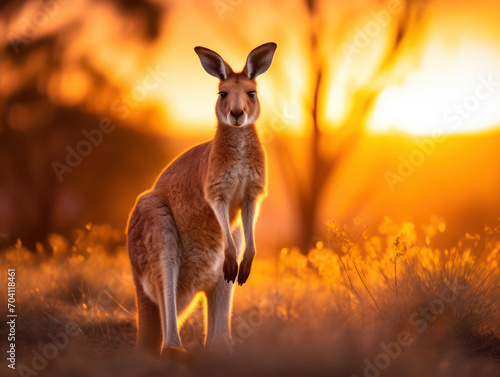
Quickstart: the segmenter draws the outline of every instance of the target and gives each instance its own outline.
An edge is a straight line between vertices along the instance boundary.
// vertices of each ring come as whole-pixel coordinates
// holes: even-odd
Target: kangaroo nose
[[[235,111],[231,110],[230,113],[235,119],[238,119],[242,114],[243,116],[243,110],[237,110]]]

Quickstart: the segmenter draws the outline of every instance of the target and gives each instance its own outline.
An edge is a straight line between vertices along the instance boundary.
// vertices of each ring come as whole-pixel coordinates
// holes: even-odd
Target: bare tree
[[[364,124],[373,107],[374,103],[383,87],[380,83],[384,82],[384,78],[391,72],[404,44],[416,31],[422,20],[427,0],[403,0],[401,11],[396,15],[394,21],[398,24],[391,38],[386,54],[381,60],[372,79],[373,86],[359,89],[353,95],[354,100],[346,117],[342,124],[337,128],[336,139],[341,141],[335,143],[335,151],[327,150],[326,145],[330,146],[334,143],[327,143],[328,138],[321,126],[321,95],[323,91],[326,63],[320,52],[321,37],[323,33],[319,8],[321,3],[317,0],[305,0],[305,6],[307,10],[310,24],[310,35],[309,40],[311,59],[311,68],[313,76],[313,85],[311,89],[310,112],[310,120],[311,130],[306,152],[309,156],[309,168],[303,173],[288,159],[282,159],[283,169],[293,193],[297,207],[297,213],[301,223],[299,245],[303,252],[307,252],[311,246],[317,233],[318,219],[321,197],[326,187],[329,178],[337,169],[343,159],[349,154],[362,132]],[[338,36],[343,36],[348,29],[342,22],[338,27]],[[282,141],[277,144],[282,154],[287,152],[286,146]]]

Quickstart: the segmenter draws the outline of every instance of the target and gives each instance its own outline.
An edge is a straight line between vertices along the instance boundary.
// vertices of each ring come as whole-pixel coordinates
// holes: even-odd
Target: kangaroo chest
[[[244,202],[248,200],[253,200],[261,192],[263,192],[263,182],[260,178],[260,174],[257,168],[249,162],[244,159],[230,167],[233,171],[229,174],[233,177],[231,186],[228,192],[228,200],[230,204],[229,213],[231,222],[235,220],[239,211],[242,207]]]
[[[249,156],[243,155],[231,162],[229,162],[226,168],[226,173],[225,178],[229,179],[227,183],[231,186],[229,192],[233,192],[233,200],[237,201],[243,199],[248,190],[265,185],[262,178],[264,174],[264,169],[258,166],[254,160]]]
[[[265,190],[265,163],[262,149],[245,148],[245,145],[238,148],[225,150],[222,154],[215,153],[211,156],[209,172],[207,179],[205,193],[210,202],[220,199],[229,202],[232,209],[238,209],[244,201],[247,196],[255,198]]]
[[[257,183],[255,179],[252,175],[252,170],[250,165],[244,161],[234,165],[232,168],[235,171],[231,174],[234,178],[233,183],[233,187],[234,191],[232,196],[232,204],[236,204],[243,201],[247,190],[247,186],[255,185]]]

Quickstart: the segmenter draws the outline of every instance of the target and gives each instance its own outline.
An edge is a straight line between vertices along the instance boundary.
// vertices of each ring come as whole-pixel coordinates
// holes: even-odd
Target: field
[[[248,284],[236,288],[232,326],[235,343],[220,353],[203,352],[203,296],[199,301],[192,314],[182,325],[181,336],[186,348],[195,356],[186,364],[134,352],[135,328],[134,291],[123,232],[106,225],[89,225],[84,229],[76,230],[69,239],[53,234],[49,240],[52,250],[26,250],[19,240],[17,245],[1,253],[2,281],[6,282],[7,268],[16,268],[16,372],[3,367],[1,375],[42,376],[112,376],[211,375],[364,376],[498,376],[500,367],[500,277],[498,273],[500,230],[499,226],[487,227],[479,234],[465,234],[456,245],[445,248],[442,241],[449,230],[443,220],[432,218],[428,224],[396,223],[388,218],[371,233],[359,223],[340,225],[330,222],[325,224],[326,237],[305,255],[293,247],[266,253],[256,259]],[[2,354],[7,354],[7,326],[1,326]],[[0,302],[7,302],[6,289],[1,291]]]

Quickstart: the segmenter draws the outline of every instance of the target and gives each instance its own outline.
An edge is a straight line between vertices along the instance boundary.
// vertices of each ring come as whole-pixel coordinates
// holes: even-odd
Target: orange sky
[[[323,1],[321,7],[322,36],[320,53],[325,63],[327,75],[321,101],[322,129],[333,131],[344,122],[357,92],[362,88],[380,90],[372,113],[368,114],[363,139],[332,179],[321,218],[340,218],[358,215],[368,220],[376,214],[387,213],[405,218],[409,212],[424,217],[432,212],[453,214],[455,210],[490,206],[494,213],[499,207],[500,177],[496,174],[499,155],[497,144],[500,121],[500,51],[499,2],[494,0],[464,1],[440,0],[430,1],[424,22],[403,47],[392,71],[374,81],[374,72],[387,48],[397,14],[392,14],[385,26],[376,15],[388,10],[387,1]],[[170,1],[159,38],[148,46],[133,32],[138,28],[129,20],[119,19],[110,3],[81,0],[63,4],[46,25],[37,30],[35,39],[77,21],[81,21],[82,28],[66,37],[70,42],[64,53],[64,70],[50,79],[48,93],[55,102],[83,106],[91,112],[115,116],[109,104],[122,98],[114,98],[105,93],[89,98],[88,80],[75,62],[84,57],[128,98],[142,88],[152,69],[162,73],[160,81],[141,98],[136,100],[126,121],[129,125],[143,127],[145,110],[154,108],[153,131],[189,141],[179,144],[179,152],[191,143],[209,138],[214,133],[217,80],[205,73],[193,49],[197,44],[218,51],[234,69],[241,69],[250,50],[260,44],[271,41],[277,42],[278,49],[271,69],[257,81],[262,110],[259,127],[268,148],[272,172],[269,200],[263,207],[261,231],[290,232],[289,222],[282,223],[285,230],[267,226],[277,213],[288,219],[292,210],[288,199],[283,198],[287,178],[280,175],[279,157],[271,144],[274,136],[281,134],[300,140],[310,128],[308,104],[311,100],[311,57],[308,51],[309,23],[303,1],[263,0],[233,2],[221,0],[227,7],[223,13],[217,11],[212,1]],[[400,156],[407,158],[416,148],[417,136],[425,139],[437,133],[449,135],[411,176],[392,189],[385,177],[386,171],[397,172]],[[31,2],[16,20],[0,20],[0,43],[11,34],[21,33],[24,20],[33,18],[37,2]],[[0,90],[7,95],[24,79],[0,61]],[[356,37],[360,30],[366,32],[371,27],[375,31],[363,47],[356,46]],[[37,63],[35,58],[23,73],[36,72]],[[347,57],[345,52],[345,46],[357,47],[357,51]]]
[[[279,48],[272,69],[259,79],[259,91],[263,106],[263,119],[270,121],[279,114],[288,114],[287,130],[301,133],[306,126],[307,110],[304,106],[304,95],[308,87],[308,56],[303,54],[307,49],[308,22],[301,2],[271,3],[242,1],[240,5],[226,12],[222,21],[210,6],[200,9],[187,2],[176,7],[166,48],[159,59],[172,74],[171,80],[155,98],[171,104],[169,115],[182,124],[180,132],[193,129],[206,131],[206,119],[213,119],[213,105],[217,81],[201,70],[191,47],[198,44],[209,47],[219,52],[233,66],[241,68],[249,50],[260,43],[270,40],[277,41]],[[461,105],[481,82],[480,78],[500,78],[500,52],[496,48],[500,35],[491,2],[475,2],[473,7],[465,2],[436,1],[428,8],[429,16],[412,46],[407,46],[394,71],[381,85],[381,92],[373,114],[369,117],[367,129],[372,132],[384,132],[393,128],[415,134],[432,134],[433,130],[443,124],[443,114],[457,102]],[[348,60],[340,47],[345,43],[353,45],[357,30],[366,30],[368,23],[378,20],[371,11],[382,12],[387,6],[374,7],[375,2],[355,2],[348,4],[339,1],[324,3],[326,30],[323,51],[330,74],[324,100],[324,122],[333,127],[344,120],[355,88],[373,85],[373,72],[387,43],[387,37],[392,30],[391,22],[370,40],[368,46],[361,49]],[[446,131],[457,133],[484,130],[500,124],[500,106],[495,106],[500,90],[482,102],[471,118],[466,119],[459,129],[451,130],[445,122]],[[355,14],[349,21],[343,20],[341,14]],[[191,111],[194,105],[198,111]]]
[[[218,51],[236,70],[242,68],[247,53],[258,44],[269,41],[277,41],[279,48],[272,69],[259,79],[260,98],[263,103],[262,120],[269,122],[278,117],[287,116],[286,131],[299,134],[307,127],[307,108],[310,58],[307,54],[308,21],[303,1],[275,1],[205,2],[172,1],[155,48],[146,47],[132,32],[124,35],[123,30],[135,29],[128,21],[116,22],[115,11],[109,3],[82,0],[62,5],[47,23],[36,29],[35,39],[77,20],[82,22],[82,29],[71,36],[72,41],[64,55],[68,63],[65,76],[52,86],[52,95],[59,101],[74,104],[84,99],[86,94],[85,75],[70,63],[84,55],[113,82],[122,87],[125,93],[131,93],[145,78],[148,68],[157,67],[168,74],[168,79],[141,99],[138,108],[155,106],[168,126],[158,126],[161,131],[175,134],[212,133],[217,80],[205,73],[193,51],[193,46],[202,45]],[[366,126],[369,132],[383,132],[394,130],[423,135],[430,134],[438,127],[444,127],[447,132],[467,133],[490,129],[500,123],[500,107],[495,105],[500,91],[495,92],[454,130],[443,118],[449,107],[467,100],[484,78],[500,79],[499,26],[492,7],[500,10],[500,4],[491,0],[471,1],[430,0],[426,20],[410,46],[406,46],[393,72],[381,82],[373,82],[373,72],[382,55],[399,13],[391,13],[387,23],[376,15],[392,9],[388,3],[373,1],[335,2],[321,2],[323,35],[322,52],[328,69],[328,81],[323,98],[324,125],[333,127],[345,120],[354,90],[376,84],[381,92]],[[1,38],[21,34],[26,20],[32,20],[37,11],[36,2],[28,3],[19,18],[1,25],[8,30]],[[371,31],[376,30],[373,37],[368,36],[368,44],[346,58],[345,46],[356,47],[356,33]],[[95,111],[105,111],[99,104],[93,104]],[[106,48],[93,48],[104,41]]]

